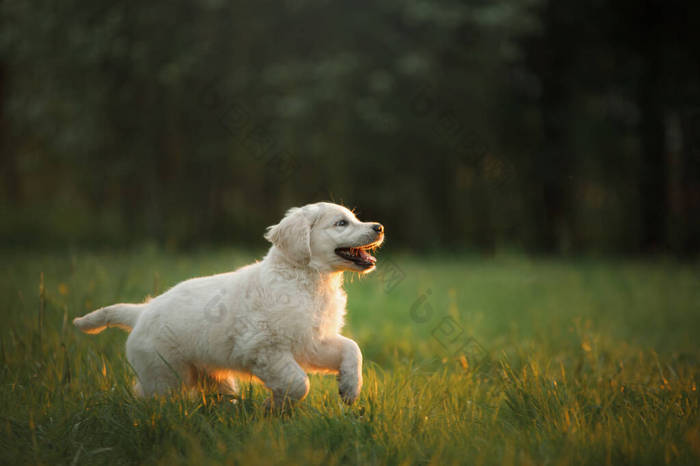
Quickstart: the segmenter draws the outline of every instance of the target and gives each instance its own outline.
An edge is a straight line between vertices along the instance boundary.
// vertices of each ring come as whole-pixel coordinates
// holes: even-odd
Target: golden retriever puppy
[[[280,407],[286,400],[295,401],[303,399],[309,391],[307,372],[337,373],[340,396],[345,403],[352,403],[359,395],[362,384],[362,354],[356,342],[340,335],[346,308],[346,294],[342,288],[344,271],[366,273],[374,270],[376,260],[369,252],[383,243],[384,231],[382,224],[359,221],[351,211],[340,205],[321,202],[289,210],[278,224],[268,228],[264,237],[273,244],[263,259],[232,272],[187,280],[145,303],[110,305],[75,319],[74,324],[83,332],[96,334],[108,327],[117,327],[131,332],[126,343],[126,355],[137,376],[136,392],[146,396],[165,393],[181,384],[194,385],[199,374],[206,374],[217,383],[220,392],[235,393],[237,376],[245,374],[260,379],[271,392],[273,405]]]

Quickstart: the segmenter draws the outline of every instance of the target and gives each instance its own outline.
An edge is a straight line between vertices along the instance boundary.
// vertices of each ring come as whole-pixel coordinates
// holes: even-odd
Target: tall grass
[[[440,257],[395,257],[385,260],[404,279],[387,287],[388,274],[348,279],[349,309],[347,333],[358,340],[365,356],[365,384],[359,403],[349,408],[340,403],[334,378],[313,376],[310,397],[285,415],[269,415],[263,410],[264,388],[245,383],[238,399],[224,398],[202,391],[196,396],[182,392],[167,398],[135,399],[130,392],[133,375],[122,352],[127,334],[113,329],[96,336],[81,335],[70,324],[72,317],[115,301],[139,301],[189,277],[233,269],[254,258],[231,250],[179,255],[145,249],[130,253],[5,253],[3,262],[0,358],[2,362],[0,400],[0,463],[87,464],[153,463],[342,464],[697,464],[700,460],[700,414],[698,399],[700,312],[700,268],[661,260],[655,262],[598,260],[556,261],[506,257],[489,260]]]

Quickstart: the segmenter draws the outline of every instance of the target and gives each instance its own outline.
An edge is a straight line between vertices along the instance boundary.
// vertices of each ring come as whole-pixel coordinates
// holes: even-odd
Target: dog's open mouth
[[[342,258],[355,264],[363,269],[368,269],[374,266],[376,262],[376,258],[369,253],[381,245],[381,240],[369,244],[353,247],[344,247],[335,249],[335,253]]]

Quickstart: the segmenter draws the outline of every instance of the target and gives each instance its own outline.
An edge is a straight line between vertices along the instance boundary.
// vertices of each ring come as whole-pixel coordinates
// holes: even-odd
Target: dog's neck
[[[279,270],[282,274],[292,273],[297,277],[303,277],[303,281],[309,284],[314,288],[320,290],[330,290],[334,291],[343,287],[343,271],[329,272],[321,272],[308,265],[300,264],[292,260],[287,256],[276,246],[272,246],[264,258],[264,262],[268,264],[271,268]]]

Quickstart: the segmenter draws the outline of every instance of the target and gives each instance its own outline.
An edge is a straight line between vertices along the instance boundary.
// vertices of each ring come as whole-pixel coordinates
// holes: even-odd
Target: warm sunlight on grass
[[[553,261],[506,257],[487,261],[468,258],[379,257],[379,263],[397,270],[348,281],[349,307],[347,333],[356,337],[365,355],[365,385],[359,402],[350,409],[340,404],[334,377],[313,376],[310,396],[287,416],[270,416],[263,413],[264,388],[243,383],[241,396],[234,400],[209,394],[140,400],[130,394],[132,375],[124,357],[125,333],[114,329],[97,336],[80,335],[70,324],[72,318],[98,306],[120,301],[139,301],[189,277],[228,270],[247,263],[254,257],[227,250],[176,256],[147,249],[128,254],[5,254],[3,273],[2,388],[0,396],[0,463],[95,464],[142,462],[203,464],[214,462],[280,464],[292,461],[319,464],[361,463],[488,464],[696,464],[700,459],[700,415],[698,396],[700,313],[699,268],[670,262]]]

